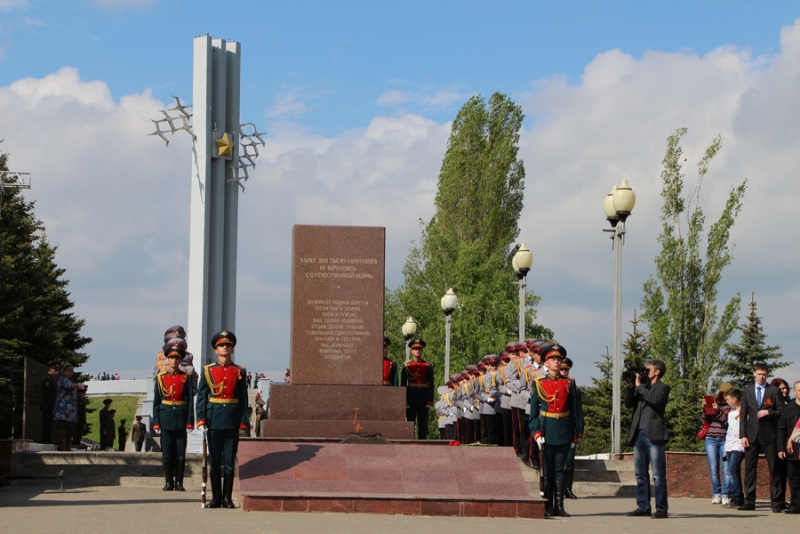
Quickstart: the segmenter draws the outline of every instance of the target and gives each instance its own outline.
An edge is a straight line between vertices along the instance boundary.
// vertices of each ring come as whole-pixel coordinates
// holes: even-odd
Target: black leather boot
[[[223,488],[223,494],[222,507],[231,509],[236,507],[232,500],[232,494],[234,479],[234,471],[225,471],[224,475]]]
[[[220,508],[222,504],[222,486],[221,473],[218,471],[212,471],[209,476],[211,483],[212,497],[211,501],[207,503],[206,508]]]
[[[567,513],[564,508],[564,493],[565,483],[564,479],[559,481],[555,481],[555,515],[563,517],[570,517],[570,514]]]
[[[185,458],[183,459],[178,459],[176,464],[175,473],[175,491],[185,491],[184,485],[183,485],[185,465]]]
[[[174,465],[173,467],[173,462],[164,462],[163,464],[164,468],[166,485],[161,489],[164,491],[170,491],[174,490],[173,471]]]
[[[573,493],[572,488],[574,480],[574,468],[565,472],[566,479],[565,490],[565,497],[571,499],[578,499],[578,497]]]
[[[544,487],[544,496],[546,501],[545,506],[545,511],[544,518],[550,518],[554,517],[554,488],[553,481],[549,479],[542,479]]]

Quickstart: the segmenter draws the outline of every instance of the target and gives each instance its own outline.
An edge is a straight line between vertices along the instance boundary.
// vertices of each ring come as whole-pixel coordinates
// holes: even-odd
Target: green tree
[[[0,262],[0,367],[14,370],[13,385],[16,392],[15,436],[21,435],[24,358],[29,357],[44,364],[54,360],[79,366],[87,361],[88,355],[79,351],[92,340],[79,333],[85,322],[70,311],[73,307],[67,287],[68,281],[63,278],[65,270],[58,267],[55,261],[56,248],[48,242],[43,224],[34,216],[34,202],[27,202],[18,190],[10,188],[3,192],[0,216],[0,237],[2,241],[2,254]],[[0,436],[10,435],[10,413],[5,403],[0,410]],[[7,170],[8,155],[3,153],[0,157],[0,171]]]
[[[722,349],[735,327],[740,305],[739,295],[729,301],[720,314],[716,306],[717,288],[724,268],[731,263],[730,231],[741,209],[746,181],[731,190],[722,213],[704,237],[705,216],[700,206],[701,187],[711,161],[721,148],[721,138],[717,137],[707,149],[698,166],[698,182],[688,199],[684,195],[683,157],[680,140],[687,130],[682,127],[668,138],[667,149],[663,162],[662,181],[662,231],[658,239],[662,250],[655,259],[656,275],[645,282],[642,319],[648,327],[650,346],[653,356],[664,360],[668,369],[664,380],[673,387],[668,412],[671,435],[670,447],[674,450],[692,450],[698,447],[696,436],[701,414],[701,398],[716,371]],[[700,249],[705,243],[705,256],[704,260]],[[686,216],[686,229],[680,224]]]
[[[719,376],[729,378],[734,387],[742,389],[746,386],[754,383],[753,364],[760,362],[767,363],[771,372],[789,365],[789,362],[780,360],[783,355],[779,351],[781,346],[767,346],[765,342],[766,338],[760,318],[757,314],[757,304],[754,298],[754,294],[751,294],[750,311],[746,323],[742,324],[740,328],[742,332],[739,344],[725,344],[726,356],[720,361]]]
[[[518,159],[519,131],[524,117],[521,108],[501,93],[494,93],[487,102],[482,96],[474,96],[461,108],[454,122],[439,176],[435,216],[426,224],[422,223],[421,240],[410,251],[403,269],[404,283],[394,291],[387,291],[385,324],[388,336],[399,342],[392,345],[391,357],[403,362],[404,352],[400,331],[406,316],[413,316],[418,324],[418,334],[426,340],[425,359],[434,363],[437,384],[444,383],[444,356],[445,326],[440,300],[449,287],[458,294],[459,305],[452,317],[451,350],[451,374],[487,354],[498,352],[507,342],[517,339],[518,307],[518,288],[511,266],[511,259],[518,248],[513,244],[519,233],[518,220],[522,208],[525,172],[522,160]],[[553,333],[534,323],[537,297],[529,291],[526,300],[526,335],[550,339]]]
[[[600,373],[600,378],[592,378],[593,386],[582,387],[585,425],[584,439],[579,442],[579,455],[611,452],[612,447],[611,432],[612,398],[613,390],[612,379],[613,363],[607,347],[605,354],[601,355],[601,360],[594,362]],[[630,322],[633,330],[627,333],[627,338],[623,346],[624,367],[635,366],[643,366],[649,357],[649,344],[646,334],[638,328],[640,320],[634,310],[634,318]],[[623,401],[621,407],[621,451],[632,450],[626,445],[625,440],[632,421],[633,410],[626,408]],[[620,378],[623,398],[628,383]]]

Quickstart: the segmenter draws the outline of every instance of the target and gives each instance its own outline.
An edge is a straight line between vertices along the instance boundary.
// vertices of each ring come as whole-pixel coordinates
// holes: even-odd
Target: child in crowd
[[[728,420],[725,448],[725,475],[728,479],[727,487],[729,491],[727,497],[723,499],[723,506],[727,508],[734,508],[743,503],[743,497],[741,475],[741,464],[744,457],[744,448],[741,441],[740,428],[741,391],[732,387],[725,395],[729,407]]]

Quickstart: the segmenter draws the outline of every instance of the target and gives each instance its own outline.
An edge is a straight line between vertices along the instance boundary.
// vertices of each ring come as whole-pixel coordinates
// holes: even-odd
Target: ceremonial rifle
[[[206,432],[204,431],[202,432],[202,472],[201,495],[201,508],[206,508],[206,492],[208,476],[207,459],[207,445]]]

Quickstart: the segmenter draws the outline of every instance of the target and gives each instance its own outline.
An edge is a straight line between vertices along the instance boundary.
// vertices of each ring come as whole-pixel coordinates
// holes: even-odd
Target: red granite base
[[[511,448],[430,446],[420,443],[375,445],[257,440],[243,440],[239,446],[239,474],[243,509],[255,511],[287,511],[459,516],[464,517],[501,517],[544,518],[544,501],[530,496],[521,471],[520,463]],[[465,464],[491,467],[492,478],[487,480],[483,469],[464,469]]]

